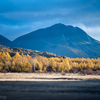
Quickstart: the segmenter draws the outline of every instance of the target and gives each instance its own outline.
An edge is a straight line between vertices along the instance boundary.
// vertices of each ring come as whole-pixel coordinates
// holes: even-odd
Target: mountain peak
[[[65,25],[61,23],[60,23],[56,23],[53,25]]]
[[[65,32],[68,33],[65,31],[71,30],[75,30],[75,27],[74,27],[70,25],[66,25],[61,23],[56,23],[58,24],[55,24],[47,28],[44,29],[46,29],[53,30],[51,31],[57,32],[61,32],[61,33]]]
[[[71,25],[67,25],[60,23],[58,23],[51,26],[52,27],[56,27],[54,26],[59,27],[74,27]]]

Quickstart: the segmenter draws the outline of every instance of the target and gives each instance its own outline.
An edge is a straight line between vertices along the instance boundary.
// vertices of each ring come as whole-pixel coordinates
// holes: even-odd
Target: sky
[[[79,27],[92,37],[100,41],[100,0],[0,0],[0,34],[6,37],[12,41],[18,37],[22,35],[26,34],[32,31],[34,31],[41,28],[45,28],[51,26],[55,24],[60,23],[67,25],[71,25],[75,27],[75,26]]]

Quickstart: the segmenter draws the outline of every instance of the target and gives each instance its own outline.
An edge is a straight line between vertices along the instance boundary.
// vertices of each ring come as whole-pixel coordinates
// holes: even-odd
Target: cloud
[[[2,34],[6,36],[10,39],[12,40],[19,36],[43,27],[47,27],[57,23],[62,23],[68,25],[84,25],[85,28],[83,29],[90,33],[91,31],[91,36],[93,33],[93,28],[95,31],[95,27],[98,31],[97,31],[94,33],[98,35],[97,36],[99,36],[98,32],[99,32],[100,22],[100,1],[98,0],[49,0],[51,1],[45,0],[2,0],[0,3],[0,30],[1,28],[0,34]],[[93,35],[95,37],[96,35]],[[91,29],[92,31],[89,30]]]
[[[63,20],[67,20],[68,24],[69,22],[76,23],[82,23],[88,26],[92,26],[94,25],[93,23],[97,24],[95,25],[100,25],[100,8],[99,6],[100,2],[98,2],[95,0],[83,0],[85,1],[79,0],[69,0],[71,1],[65,0],[52,0],[48,2],[47,0],[39,1],[41,0],[28,0],[30,1],[24,0],[21,1],[17,0],[9,0],[9,2],[7,1],[4,5],[4,3],[5,0],[0,4],[0,22],[3,24],[5,24],[5,21],[9,23],[7,24],[23,24],[37,21],[41,21],[41,20],[45,21],[45,19],[48,20],[52,20],[56,18],[63,19]]]
[[[2,0],[4,1],[0,2],[0,11],[1,13],[12,12],[31,12],[38,11],[36,12],[40,11],[38,12],[42,11],[46,11],[58,8],[67,8],[67,9],[71,8],[74,9],[72,8],[76,9],[77,8],[81,10],[81,9],[85,9],[88,8],[87,12],[88,11],[92,11],[98,9],[100,10],[99,3],[100,5],[100,1],[98,0],[49,0],[51,1],[45,0],[40,1],[42,0],[27,0],[29,1],[25,0]]]
[[[85,30],[86,34],[87,33],[93,38],[99,41],[100,41],[100,27],[91,27],[93,28],[90,27],[86,28],[88,27],[84,27],[83,30]]]
[[[20,26],[22,27],[18,26],[6,25],[1,25],[0,23],[0,34],[8,38],[8,39],[13,40],[19,36],[23,35],[29,31],[31,29],[29,27],[25,25],[26,26]]]
[[[81,24],[77,24],[77,27],[78,26],[82,29],[90,36],[95,39],[100,41],[100,27],[94,26],[96,27],[86,27],[85,25]],[[76,26],[76,25],[72,25],[75,26]]]

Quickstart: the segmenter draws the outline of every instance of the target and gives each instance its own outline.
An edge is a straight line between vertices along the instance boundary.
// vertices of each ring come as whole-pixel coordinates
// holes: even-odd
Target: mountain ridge
[[[67,26],[63,24],[59,23],[54,25],[53,25],[49,27],[40,29],[29,33],[24,35],[17,38],[13,41],[12,42],[11,47],[18,47],[28,49],[36,50],[44,52],[50,52],[58,55],[72,57],[74,58],[79,57],[83,58],[82,57],[86,58],[88,57],[92,58],[96,58],[100,57],[100,45],[99,41],[96,40],[91,37],[84,31],[78,27],[74,27],[70,25]]]
[[[7,46],[11,46],[12,42],[13,41],[11,41],[2,35],[0,35],[0,43]]]

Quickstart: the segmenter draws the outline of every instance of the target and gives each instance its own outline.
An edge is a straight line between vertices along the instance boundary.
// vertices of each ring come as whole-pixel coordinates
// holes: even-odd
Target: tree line
[[[0,72],[82,72],[84,73],[88,71],[91,73],[96,72],[100,72],[100,58],[96,59],[91,58],[93,59],[87,58],[88,59],[82,58],[67,58],[69,57],[64,58],[60,57],[61,58],[55,57],[48,58],[41,56],[37,56],[33,58],[30,55],[26,54],[28,55],[23,55],[23,52],[21,55],[17,52],[15,56],[11,57],[9,53],[10,52],[0,52]]]

